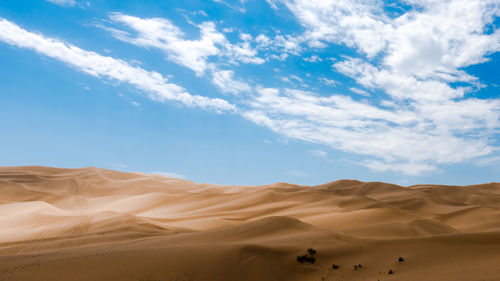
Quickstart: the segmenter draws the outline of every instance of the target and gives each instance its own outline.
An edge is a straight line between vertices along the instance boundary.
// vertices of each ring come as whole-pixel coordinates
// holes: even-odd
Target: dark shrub
[[[306,261],[307,255],[300,255],[302,256],[297,256],[297,261],[301,263],[304,263]]]
[[[400,262],[404,262],[404,258],[403,257],[399,257],[398,260]]]
[[[297,261],[301,263],[307,262],[308,263],[315,263],[316,259],[312,256],[310,256],[306,254],[298,256],[297,257]]]
[[[317,251],[315,249],[311,248],[310,248],[306,251],[311,255],[313,255],[317,253]]]
[[[310,263],[315,263],[316,259],[314,257],[310,256],[308,256],[306,261]]]
[[[393,274],[394,273],[392,269],[391,268],[388,272],[388,274]]]
[[[336,264],[332,264],[332,268],[335,269],[339,269],[339,266]]]

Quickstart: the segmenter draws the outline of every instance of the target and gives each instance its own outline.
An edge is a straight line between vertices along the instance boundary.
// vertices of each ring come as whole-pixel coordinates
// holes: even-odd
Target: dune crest
[[[469,186],[448,186],[422,185],[403,187],[387,183],[340,180],[316,186],[303,186],[281,183],[259,186],[225,186],[194,183],[190,181],[140,173],[127,173],[95,168],[69,169],[30,166],[26,167],[0,167],[0,280],[386,280],[500,280],[500,268],[493,263],[500,258],[500,183]],[[317,248],[316,263],[300,265],[295,258],[311,247]],[[396,262],[399,256],[408,257],[406,262]],[[331,263],[342,265],[337,271],[331,268]],[[362,263],[362,269],[353,270],[352,265]],[[386,274],[389,269],[395,272],[391,275]]]

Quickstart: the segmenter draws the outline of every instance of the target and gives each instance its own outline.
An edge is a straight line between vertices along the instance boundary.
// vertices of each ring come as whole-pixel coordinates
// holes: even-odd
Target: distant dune
[[[66,169],[33,167],[0,167],[0,281],[33,280],[206,281],[271,280],[297,281],[370,280],[408,280],[465,281],[500,280],[500,183],[465,186],[420,185],[407,187],[384,183],[342,180],[316,186],[303,186],[281,183],[262,186],[225,186],[195,183],[185,180],[139,173],[127,173],[95,168]],[[297,256],[315,257],[314,263],[297,261]],[[307,254],[308,248],[314,248],[317,253]],[[340,268],[332,269],[334,263]]]

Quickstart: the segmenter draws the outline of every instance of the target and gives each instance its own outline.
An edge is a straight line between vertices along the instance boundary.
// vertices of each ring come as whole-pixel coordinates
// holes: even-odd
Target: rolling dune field
[[[140,173],[128,173],[95,168],[69,169],[30,166],[26,167],[0,167],[0,281],[37,280],[201,281],[274,280],[294,281],[373,280],[390,280],[483,281],[500,280],[500,182],[470,186],[447,186],[421,185],[406,187],[385,183],[342,180],[316,186],[304,186],[282,183],[259,186],[224,186],[194,183],[190,181]],[[297,261],[297,256],[306,255],[315,259],[314,263]],[[316,254],[307,254],[308,248],[316,249]],[[334,263],[340,268],[332,269]]]

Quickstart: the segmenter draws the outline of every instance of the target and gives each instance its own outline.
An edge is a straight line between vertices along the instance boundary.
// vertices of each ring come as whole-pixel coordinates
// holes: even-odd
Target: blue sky
[[[3,1],[0,5],[0,128],[0,165],[44,165],[62,167],[80,167],[89,166],[183,177],[198,182],[253,185],[283,181],[311,185],[346,178],[368,181],[384,181],[407,185],[422,183],[465,184],[500,181],[500,71],[500,0],[460,1],[295,0],[131,1],[34,0],[30,1]]]

